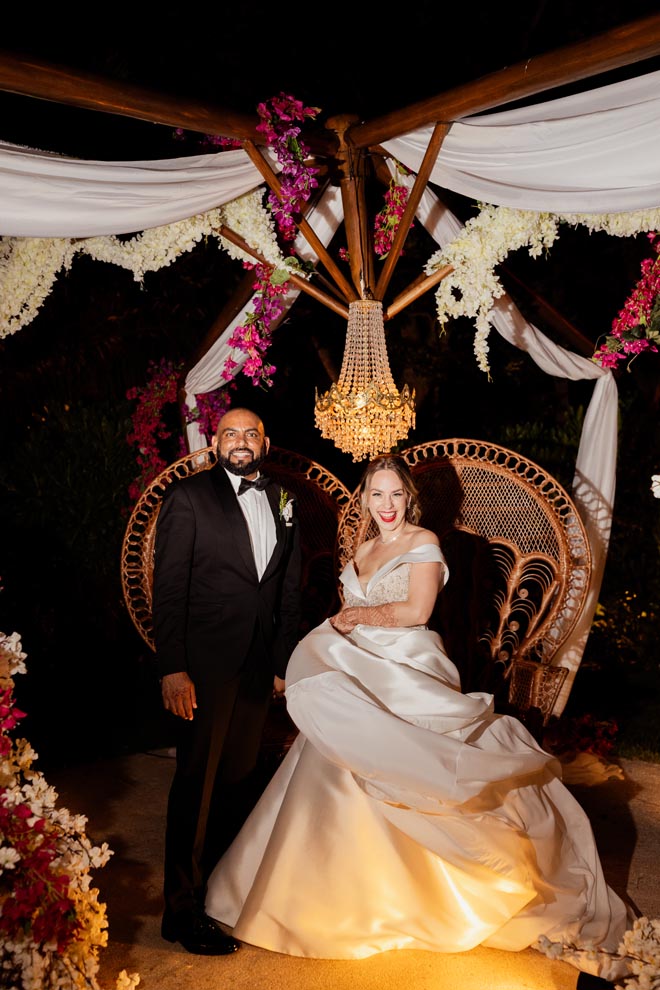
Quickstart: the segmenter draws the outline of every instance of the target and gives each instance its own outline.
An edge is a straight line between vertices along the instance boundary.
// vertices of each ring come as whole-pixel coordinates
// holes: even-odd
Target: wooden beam
[[[430,276],[420,276],[403,292],[398,295],[388,307],[384,315],[384,320],[389,320],[442,280],[454,270],[453,266],[446,265],[434,271]]]
[[[410,228],[415,216],[416,211],[436,162],[437,157],[450,125],[444,124],[436,124],[417,174],[402,217],[393,240],[392,246],[385,261],[379,277],[375,292],[375,298],[379,300],[383,299]]]
[[[344,276],[307,220],[302,217],[294,221],[298,229],[307,241],[338,286],[341,291],[349,302],[356,299],[357,295]],[[258,169],[274,193],[281,199],[281,185],[277,176],[273,171],[268,161],[252,141],[246,139],[243,143],[245,151]]]
[[[207,134],[220,135],[239,140],[250,139],[256,144],[265,145],[267,140],[255,129],[261,120],[257,114],[246,114],[170,94],[164,94],[118,80],[113,80],[27,56],[19,56],[0,50],[0,90],[85,109],[134,118],[156,124]],[[305,141],[314,154],[328,154],[334,151],[332,138],[324,132],[314,133],[310,131]]]
[[[349,315],[348,307],[338,302],[335,298],[330,296],[318,289],[309,281],[293,273],[289,273],[289,281],[300,290],[318,301],[347,320]],[[230,228],[222,224],[217,233],[236,245],[260,263],[272,270],[273,265],[257,252],[251,248],[243,238]]]
[[[660,13],[611,30],[593,38],[541,55],[464,84],[437,96],[424,100],[370,121],[355,125],[348,130],[346,138],[357,149],[377,144],[440,121],[448,122],[534,95],[640,61],[660,55]]]
[[[591,358],[596,350],[595,344],[584,335],[543,297],[524,283],[507,267],[503,265],[501,269],[502,281],[505,288],[512,283],[538,308],[540,314],[559,335],[568,346],[584,356]]]

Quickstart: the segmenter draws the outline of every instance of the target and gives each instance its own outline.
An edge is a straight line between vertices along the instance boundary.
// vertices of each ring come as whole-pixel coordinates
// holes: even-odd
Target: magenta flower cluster
[[[643,351],[658,352],[660,343],[660,233],[654,232],[647,234],[657,257],[645,259],[641,265],[641,277],[624,305],[613,322],[611,332],[593,355],[593,360],[605,368],[615,368],[623,361],[630,361]]]
[[[300,140],[300,124],[307,118],[315,119],[321,108],[303,106],[303,102],[281,92],[278,96],[259,104],[257,108],[261,121],[256,130],[264,135],[269,146],[274,150],[281,168],[279,198],[273,191],[269,193],[268,202],[283,241],[291,241],[295,238],[297,229],[293,217],[299,215],[314,189],[318,187],[317,175],[319,170],[305,163],[309,148]]]
[[[386,258],[391,249],[396,232],[400,224],[408,201],[409,191],[407,187],[400,185],[392,178],[388,189],[385,195],[385,204],[383,208],[376,216],[374,222],[374,251],[382,259]]]
[[[145,385],[129,389],[126,394],[128,399],[135,400],[136,404],[132,417],[132,429],[127,436],[127,442],[137,447],[137,462],[141,472],[129,487],[129,497],[133,505],[147,487],[168,465],[160,454],[159,441],[167,439],[173,434],[165,422],[164,411],[166,406],[172,404],[178,408],[178,394],[183,367],[183,362],[174,362],[163,358],[158,362],[149,362]],[[229,389],[225,387],[196,396],[197,410],[189,410],[186,406],[185,417],[187,422],[196,422],[209,443],[214,435],[220,418],[230,405]],[[179,437],[179,457],[187,453],[184,440]]]
[[[255,270],[256,278],[253,287],[255,291],[253,311],[248,314],[244,323],[240,326],[236,327],[228,342],[230,346],[245,353],[247,357],[241,369],[242,373],[251,379],[253,385],[272,386],[272,377],[276,370],[275,366],[265,363],[264,357],[270,345],[273,326],[282,314],[284,306],[282,297],[287,290],[287,282],[277,282],[272,279],[272,270],[266,265],[244,262],[244,267]],[[228,381],[232,379],[239,364],[231,358],[227,358],[221,376]]]
[[[268,202],[282,240],[293,241],[297,230],[293,216],[298,216],[318,183],[316,176],[319,170],[306,164],[307,147],[300,139],[300,124],[307,118],[314,118],[320,112],[319,108],[305,107],[302,102],[284,93],[258,105],[258,112],[262,122],[256,128],[275,152],[281,167],[279,197],[271,191]],[[283,313],[283,296],[287,290],[287,280],[267,265],[245,261],[244,267],[255,270],[256,276],[254,284],[254,310],[247,315],[244,323],[236,328],[228,342],[231,347],[248,355],[241,370],[255,386],[271,387],[276,367],[265,362],[265,355],[271,343],[273,326]],[[230,357],[226,360],[221,373],[224,380],[232,381],[239,363]]]

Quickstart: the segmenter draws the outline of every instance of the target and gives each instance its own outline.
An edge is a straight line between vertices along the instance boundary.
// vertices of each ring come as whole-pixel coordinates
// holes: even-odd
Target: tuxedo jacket
[[[299,532],[295,513],[280,512],[282,486],[270,481],[265,490],[275,521],[277,538],[275,548],[264,573],[259,580],[252,551],[248,526],[229,478],[220,464],[172,483],[165,493],[156,523],[152,609],[158,676],[186,670],[196,684],[220,684],[232,678],[246,661],[255,633],[259,632],[273,665],[273,673],[283,677],[289,657],[298,640],[300,620],[300,590],[301,568]]]

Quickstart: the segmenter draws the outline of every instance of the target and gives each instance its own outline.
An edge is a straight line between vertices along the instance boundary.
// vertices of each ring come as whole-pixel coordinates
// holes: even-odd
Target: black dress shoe
[[[162,937],[166,940],[172,942],[179,942],[189,953],[204,955],[226,955],[236,952],[240,947],[240,943],[222,931],[210,917],[200,911],[190,914],[173,915],[166,912],[163,916],[161,928]]]

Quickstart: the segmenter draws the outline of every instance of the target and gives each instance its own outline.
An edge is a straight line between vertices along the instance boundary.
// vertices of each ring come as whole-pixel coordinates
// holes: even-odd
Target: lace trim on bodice
[[[388,573],[371,588],[365,597],[354,594],[349,588],[345,588],[345,603],[347,607],[360,606],[377,606],[393,602],[405,601],[408,596],[410,571],[411,563],[402,563]]]

